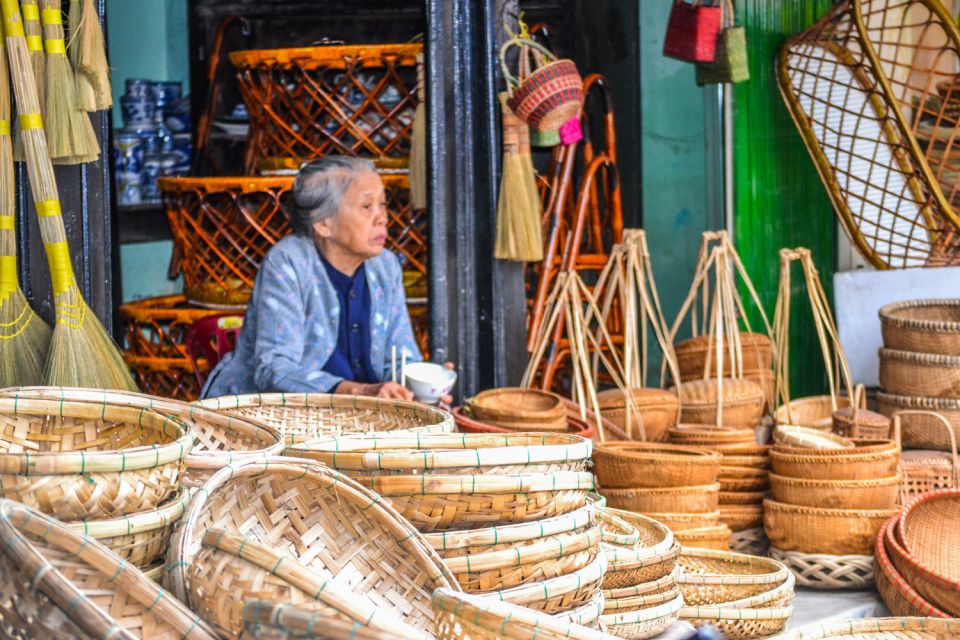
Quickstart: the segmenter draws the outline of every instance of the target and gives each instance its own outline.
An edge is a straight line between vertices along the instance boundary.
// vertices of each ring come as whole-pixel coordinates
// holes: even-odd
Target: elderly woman
[[[295,233],[278,242],[268,253],[259,272],[235,351],[227,355],[211,374],[203,391],[203,397],[258,392],[323,392],[411,399],[410,391],[390,380],[392,347],[410,361],[421,360],[407,313],[401,266],[393,253],[383,250],[387,237],[387,215],[383,185],[370,160],[332,155],[303,165],[294,183],[291,222]]]

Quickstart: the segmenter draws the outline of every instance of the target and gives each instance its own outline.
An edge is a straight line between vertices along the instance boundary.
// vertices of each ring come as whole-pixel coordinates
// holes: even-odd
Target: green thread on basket
[[[114,582],[119,576],[123,571],[124,566],[126,563],[125,559],[121,558],[116,571],[108,580],[108,582]]]
[[[79,592],[71,601],[66,608],[65,612],[69,613],[71,611],[81,602],[87,599],[85,595]]]
[[[153,602],[144,610],[148,612],[152,610],[160,601],[163,597],[166,592],[162,589],[158,589],[157,595]]]
[[[282,555],[280,555],[277,560],[274,566],[272,567],[271,572],[272,574],[276,575],[276,571],[277,571],[281,563],[285,560],[286,556]]]
[[[112,624],[104,634],[102,637],[105,640],[114,636],[114,634],[120,632],[122,628],[117,624]]]

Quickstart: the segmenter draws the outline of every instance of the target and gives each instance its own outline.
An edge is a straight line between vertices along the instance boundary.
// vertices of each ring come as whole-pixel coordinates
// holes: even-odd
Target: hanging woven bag
[[[705,5],[699,0],[689,3],[684,0],[675,0],[668,21],[663,52],[665,56],[691,62],[711,62],[715,59],[717,39],[721,24],[722,12],[720,7]]]
[[[512,111],[531,128],[542,131],[561,130],[564,126],[571,128],[570,122],[574,120],[579,127],[578,114],[584,99],[582,78],[574,62],[568,59],[557,59],[555,55],[536,41],[515,37],[503,45],[500,54],[501,67],[510,92],[507,104]],[[519,68],[516,77],[510,73],[506,61],[507,52],[512,47],[519,47]]]
[[[701,86],[709,84],[739,83],[750,79],[745,27],[735,25],[735,11],[732,0],[722,0],[721,7],[723,25],[716,40],[715,59],[711,62],[697,62],[696,67],[696,83]]]

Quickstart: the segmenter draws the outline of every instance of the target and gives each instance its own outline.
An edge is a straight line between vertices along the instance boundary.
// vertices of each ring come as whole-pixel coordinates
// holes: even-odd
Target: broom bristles
[[[541,205],[536,186],[535,173],[529,153],[529,135],[524,146],[525,125],[513,114],[502,99],[503,119],[503,143],[504,149],[503,172],[498,201],[497,222],[494,256],[498,259],[530,262],[542,260],[543,256],[541,221]]]
[[[417,58],[417,93],[418,101],[414,114],[411,135],[411,145],[409,173],[410,195],[411,205],[414,210],[422,210],[427,208],[427,192],[426,181],[427,177],[426,152],[425,79],[422,53]]]
[[[79,105],[82,110],[90,112],[97,111],[111,107],[113,103],[109,67],[105,49],[105,42],[99,18],[93,0],[70,0],[69,18],[71,37],[69,49],[71,62],[76,74],[76,93]]]

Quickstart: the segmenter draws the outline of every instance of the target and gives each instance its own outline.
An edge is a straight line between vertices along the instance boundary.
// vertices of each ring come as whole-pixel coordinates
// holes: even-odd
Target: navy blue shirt
[[[364,265],[360,266],[352,277],[339,271],[318,251],[329,278],[336,292],[339,301],[340,313],[336,347],[323,367],[323,371],[347,380],[363,383],[380,382],[371,365],[370,348],[371,339],[370,330],[371,297],[367,283]]]

